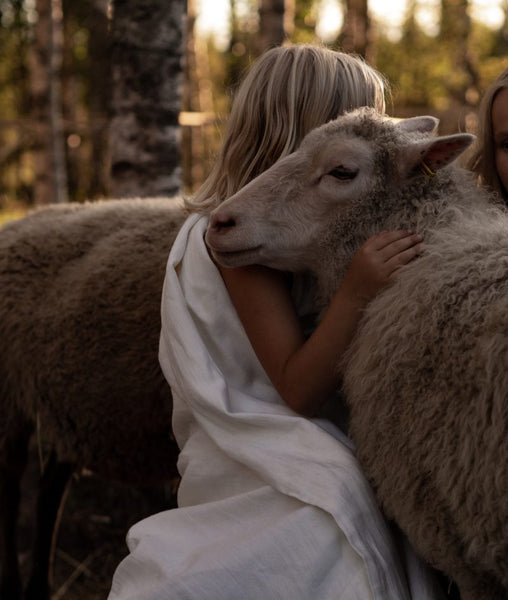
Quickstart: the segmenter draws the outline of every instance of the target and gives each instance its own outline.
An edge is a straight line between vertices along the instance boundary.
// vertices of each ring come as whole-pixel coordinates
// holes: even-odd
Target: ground
[[[106,600],[110,588],[112,576],[117,565],[127,553],[125,538],[128,528],[134,523],[171,505],[172,500],[168,499],[166,489],[161,485],[142,490],[118,483],[103,481],[91,475],[81,475],[72,481],[62,515],[55,551],[52,600]],[[30,463],[23,479],[23,498],[20,510],[19,537],[19,554],[22,573],[26,581],[30,565],[30,548],[33,532],[33,522],[39,467],[36,448],[32,447]]]

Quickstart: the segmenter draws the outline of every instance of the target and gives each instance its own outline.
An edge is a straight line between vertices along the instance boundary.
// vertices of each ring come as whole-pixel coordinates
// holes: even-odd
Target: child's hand
[[[421,253],[423,245],[423,236],[406,231],[394,231],[388,232],[384,231],[369,238],[354,256],[342,283],[343,290],[362,300],[369,301],[383,288],[394,279],[399,268],[409,262]]]

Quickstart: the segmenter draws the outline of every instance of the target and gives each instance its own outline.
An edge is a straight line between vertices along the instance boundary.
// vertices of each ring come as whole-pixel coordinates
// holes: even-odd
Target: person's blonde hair
[[[306,44],[297,44],[271,48],[255,61],[236,93],[225,129],[223,143],[215,163],[209,175],[192,200],[186,203],[191,210],[207,211],[215,207],[281,158],[293,152],[310,130],[335,118],[344,112],[363,106],[372,106],[381,112],[385,112],[385,97],[388,87],[384,77],[357,56],[331,50],[323,46]]]
[[[483,95],[479,107],[478,112],[477,139],[466,162],[466,166],[477,175],[479,184],[487,186],[499,194],[504,201],[508,204],[508,192],[504,189],[495,165],[495,143],[492,124],[492,107],[495,99],[500,91],[508,88],[508,67],[488,86]]]

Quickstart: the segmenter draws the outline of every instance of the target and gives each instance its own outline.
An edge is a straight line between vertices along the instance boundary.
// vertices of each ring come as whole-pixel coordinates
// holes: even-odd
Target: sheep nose
[[[212,214],[210,220],[209,229],[215,233],[226,233],[236,225],[236,221],[234,217],[226,214],[222,215],[219,213],[217,214]]]

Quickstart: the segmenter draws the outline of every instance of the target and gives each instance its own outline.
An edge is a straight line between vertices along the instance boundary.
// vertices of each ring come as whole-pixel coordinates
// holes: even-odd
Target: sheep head
[[[333,269],[335,281],[328,281],[329,287],[335,286],[354,253],[367,237],[382,229],[414,226],[414,215],[417,211],[416,196],[422,196],[421,186],[432,186],[439,172],[469,146],[475,137],[466,133],[435,138],[437,120],[432,117],[419,117],[396,121],[380,115],[371,109],[359,109],[326,124],[309,133],[295,152],[279,161],[214,210],[211,215],[206,240],[215,260],[224,266],[233,267],[260,264],[287,271],[308,271],[320,277],[325,269],[328,280]]]

